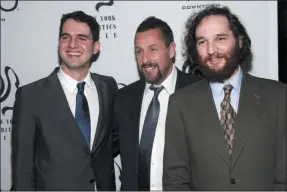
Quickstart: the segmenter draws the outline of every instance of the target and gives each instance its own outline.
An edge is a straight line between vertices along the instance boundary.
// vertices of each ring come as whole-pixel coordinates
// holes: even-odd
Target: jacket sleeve
[[[179,105],[177,99],[176,101],[172,95],[169,101],[166,122],[165,142],[163,166],[163,190],[182,191],[180,190],[189,191],[193,189],[189,181],[189,166],[187,141],[186,140],[184,123],[182,117]]]
[[[27,190],[32,191],[36,190],[35,181],[35,175],[34,171],[35,163],[35,146],[34,142],[35,136],[35,122],[31,108],[32,103],[29,102],[29,98],[28,94],[25,94],[23,89],[19,88],[16,93],[12,123],[12,139],[11,137],[12,147],[11,151],[12,157],[11,163],[12,165],[12,190],[22,191],[23,190]]]
[[[286,169],[287,171],[286,163],[287,161],[286,156],[287,144],[286,140],[287,136],[286,128],[287,130],[287,125],[286,120],[287,122],[287,116],[286,111],[287,105],[286,101],[287,97],[286,90],[286,86],[284,86],[283,93],[279,96],[283,96],[279,98],[278,117],[277,137],[276,158],[275,170],[274,183],[274,190],[286,191],[287,189],[287,178],[286,176],[287,174]]]

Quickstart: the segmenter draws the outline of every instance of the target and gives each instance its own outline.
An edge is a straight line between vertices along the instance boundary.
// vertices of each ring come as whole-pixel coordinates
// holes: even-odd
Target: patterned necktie
[[[154,95],[148,108],[144,123],[140,142],[139,151],[139,190],[149,191],[150,189],[150,168],[151,156],[154,138],[158,120],[160,109],[160,104],[158,98],[159,93],[160,93],[163,88],[162,86],[160,87],[155,87],[151,84],[150,89],[154,91]]]
[[[223,89],[225,94],[224,98],[221,104],[221,124],[223,127],[224,137],[227,143],[227,146],[230,156],[232,153],[234,138],[235,128],[236,114],[230,102],[230,95],[233,88],[233,86],[229,84],[230,85],[225,85]]]
[[[88,104],[87,100],[84,94],[85,81],[77,84],[78,92],[76,98],[76,107],[75,118],[80,129],[83,135],[88,146],[90,146],[90,116]]]

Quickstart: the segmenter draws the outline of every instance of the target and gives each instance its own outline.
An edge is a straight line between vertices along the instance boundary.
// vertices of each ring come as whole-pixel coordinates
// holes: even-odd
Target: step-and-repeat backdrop
[[[184,24],[190,14],[207,6],[229,6],[231,10],[239,16],[245,26],[253,42],[252,47],[254,55],[253,66],[251,73],[257,76],[278,80],[277,27],[277,1],[271,1],[197,1],[184,0],[178,1],[62,1],[26,1],[10,0],[1,2],[1,79],[0,83],[1,121],[1,190],[9,190],[11,186],[10,175],[11,177],[10,165],[11,117],[12,117],[15,92],[17,88],[50,74],[57,65],[57,48],[60,19],[62,14],[76,10],[82,10],[96,18],[101,27],[100,39],[102,44],[101,51],[99,58],[92,66],[92,71],[114,77],[118,83],[129,84],[139,79],[135,62],[133,41],[137,26],[147,17],[153,15],[167,22],[173,30],[177,47],[176,66],[182,70],[183,59],[181,55]],[[115,163],[117,182],[117,187],[119,190],[120,182],[118,178],[121,164],[118,156]]]

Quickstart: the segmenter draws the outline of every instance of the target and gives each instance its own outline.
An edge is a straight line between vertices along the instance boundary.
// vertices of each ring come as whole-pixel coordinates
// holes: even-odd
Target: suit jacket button
[[[235,178],[231,178],[230,180],[230,184],[236,184],[236,182]]]
[[[88,182],[93,183],[94,183],[94,179],[92,179]]]

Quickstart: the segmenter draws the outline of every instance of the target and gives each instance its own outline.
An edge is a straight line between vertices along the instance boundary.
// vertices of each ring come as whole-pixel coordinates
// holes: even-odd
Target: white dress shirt
[[[160,93],[158,97],[160,104],[160,110],[158,122],[156,129],[153,146],[152,150],[150,172],[150,190],[162,190],[162,184],[163,162],[163,157],[165,138],[165,123],[166,119],[169,96],[175,91],[175,87],[177,78],[177,71],[174,65],[171,74],[166,78],[162,84],[164,88]],[[154,95],[154,91],[150,90],[149,88],[151,84],[146,83],[143,98],[141,109],[140,119],[139,140],[140,141],[141,136],[144,122],[148,107]]]
[[[89,108],[91,125],[90,144],[90,151],[92,148],[94,139],[96,131],[99,113],[99,105],[98,94],[94,81],[93,81],[90,73],[88,73],[88,74],[84,80],[82,80],[86,82],[84,90],[84,93],[87,99],[88,104]],[[59,79],[62,86],[71,111],[74,117],[75,117],[76,104],[76,96],[78,91],[77,86],[79,82],[69,76],[63,71],[61,67],[60,68],[58,74]]]

